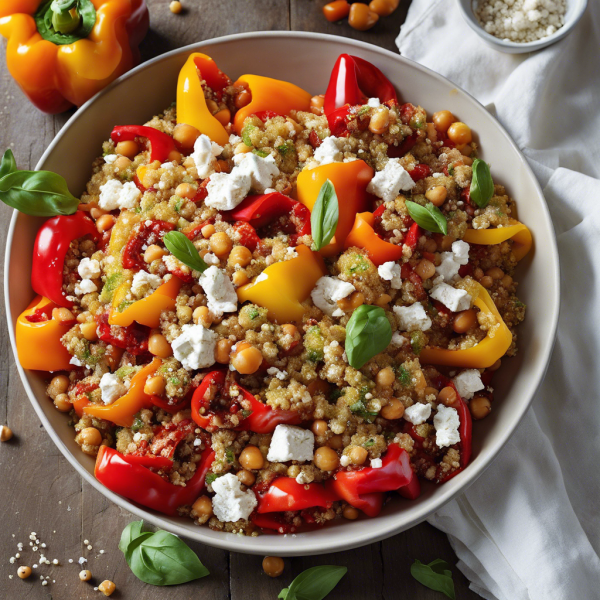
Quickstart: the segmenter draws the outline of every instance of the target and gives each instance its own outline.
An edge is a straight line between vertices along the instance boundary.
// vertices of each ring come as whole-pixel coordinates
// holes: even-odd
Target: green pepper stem
[[[50,8],[52,12],[52,26],[56,32],[64,34],[71,33],[79,27],[81,20],[81,16],[77,8],[78,0],[53,0]]]

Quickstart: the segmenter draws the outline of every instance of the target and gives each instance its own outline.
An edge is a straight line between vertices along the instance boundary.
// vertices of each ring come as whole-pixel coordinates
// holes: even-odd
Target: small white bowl
[[[477,0],[457,0],[458,5],[466,22],[484,41],[489,46],[499,51],[512,54],[516,54],[532,52],[542,49],[564,38],[576,25],[584,13],[587,6],[588,0],[567,0],[567,10],[564,19],[564,25],[553,34],[538,40],[530,42],[521,43],[505,40],[494,36],[486,32],[475,15],[474,8],[477,4]]]

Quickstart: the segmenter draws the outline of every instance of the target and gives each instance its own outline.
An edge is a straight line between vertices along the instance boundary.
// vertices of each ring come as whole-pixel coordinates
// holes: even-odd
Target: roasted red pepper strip
[[[410,228],[403,243],[413,250],[416,248],[417,243],[420,236],[420,229],[418,223],[413,223]]]
[[[296,425],[300,424],[302,420],[300,414],[296,411],[274,409],[256,399],[256,397],[244,391],[249,396],[245,397],[252,403],[252,414],[244,420],[238,429],[243,430],[249,430],[258,433],[269,433],[273,431],[278,424],[287,424]]]
[[[250,516],[250,520],[257,526],[261,528],[276,531],[281,534],[293,533],[296,531],[296,527],[290,523],[285,522],[282,516],[277,514],[260,514],[254,513]]]
[[[161,241],[165,233],[174,230],[174,225],[168,222],[159,220],[145,220],[139,227],[138,231],[134,233],[127,243],[123,251],[122,260],[123,267],[127,269],[138,270],[145,268],[146,263],[143,258],[143,248]]]
[[[277,512],[296,511],[314,507],[330,508],[334,501],[339,500],[339,496],[331,489],[319,483],[301,484],[297,483],[295,479],[290,477],[280,477],[273,482],[264,494],[257,493],[258,505],[257,510],[258,514]]]
[[[420,164],[415,165],[413,169],[409,173],[411,177],[415,182],[425,178],[431,175],[431,169],[428,165],[420,163]]]
[[[360,510],[370,517],[376,517],[380,512],[383,505],[384,493],[380,492],[361,494],[360,495],[350,488],[344,487],[342,483],[338,483],[334,477],[326,481],[326,487],[332,491],[332,493],[339,494],[340,498],[344,500],[352,506]]]
[[[111,133],[111,138],[115,144],[121,141],[132,141],[139,137],[147,139],[150,146],[150,162],[157,160],[163,163],[168,160],[169,155],[172,151],[176,150],[174,141],[172,137],[152,127],[136,125],[115,126]]]
[[[38,232],[34,247],[31,277],[32,286],[35,292],[47,298],[59,306],[72,308],[73,302],[68,300],[62,290],[64,261],[71,243],[75,240],[88,235],[97,242],[100,236],[94,223],[83,211],[78,211],[73,214],[54,217],[46,221]]]
[[[124,455],[124,460],[130,464],[135,465],[139,465],[147,468],[170,470],[173,465],[173,460],[162,456],[157,456],[149,454],[143,455],[138,455],[130,454],[128,455]]]
[[[141,464],[139,458],[131,459],[128,455],[124,455],[106,446],[101,446],[98,453],[94,474],[99,482],[112,491],[125,497],[141,505],[171,516],[177,516],[179,507],[192,504],[199,496],[205,485],[205,476],[212,464],[215,454],[210,447],[205,449],[197,466],[195,474],[187,482],[185,486],[175,485],[167,481]]]

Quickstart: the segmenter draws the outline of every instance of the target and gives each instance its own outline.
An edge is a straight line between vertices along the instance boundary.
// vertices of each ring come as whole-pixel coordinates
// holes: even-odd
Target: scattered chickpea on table
[[[364,31],[373,27],[378,21],[380,17],[386,17],[390,15],[397,9],[400,0],[373,0],[368,4],[360,2],[355,2],[351,4],[346,0],[334,0],[323,7],[323,13],[326,19],[331,22],[339,21],[347,17],[349,25],[355,29],[360,31]]]

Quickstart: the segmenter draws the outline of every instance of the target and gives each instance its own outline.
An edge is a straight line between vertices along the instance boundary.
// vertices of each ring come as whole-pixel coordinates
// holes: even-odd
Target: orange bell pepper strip
[[[345,163],[333,163],[302,171],[297,178],[297,188],[298,200],[312,211],[322,185],[329,179],[334,186],[339,202],[339,216],[335,234],[331,242],[320,251],[323,256],[333,256],[339,253],[343,247],[344,243],[354,224],[356,214],[367,209],[367,196],[366,189],[374,174],[373,169],[362,160],[358,160]]]
[[[129,427],[133,424],[135,415],[142,409],[151,405],[150,396],[144,392],[144,387],[147,379],[156,372],[161,363],[161,359],[156,357],[152,362],[144,367],[132,378],[129,390],[126,394],[111,404],[107,405],[93,404],[89,404],[83,408],[84,413],[92,416],[110,421],[118,426],[125,427]]]
[[[211,83],[221,81],[220,75],[225,77],[217,67],[215,62],[205,54],[197,53],[192,53],[180,71],[177,86],[177,122],[190,125],[198,129],[201,133],[206,135],[214,142],[222,146],[228,143],[229,135],[219,120],[213,116],[207,105],[201,82],[202,79],[212,88]]]
[[[294,321],[300,321],[305,310],[301,303],[307,299],[316,283],[322,276],[328,273],[320,255],[302,244],[295,248],[298,256],[289,260],[276,263],[268,267],[250,283],[241,287],[237,291],[239,302],[250,301],[269,310],[269,318],[274,320],[278,323],[288,323]]]
[[[68,370],[74,368],[70,363],[71,355],[60,341],[63,335],[68,332],[71,327],[76,324],[75,320],[63,322],[52,318],[52,311],[57,305],[45,297],[37,296],[19,316],[15,326],[17,351],[20,364],[23,368],[32,370],[51,371]]]
[[[378,236],[373,227],[375,220],[373,213],[365,212],[356,215],[356,219],[352,230],[345,240],[344,248],[357,247],[366,250],[371,261],[377,266],[390,261],[395,261],[401,258],[403,254],[402,246],[390,243],[383,240]]]
[[[174,309],[178,292],[183,282],[174,275],[169,280],[162,284],[149,296],[130,304],[119,312],[119,306],[123,303],[128,303],[125,299],[130,290],[129,283],[122,284],[115,292],[112,303],[112,307],[108,321],[112,325],[117,325],[125,327],[130,325],[135,321],[140,324],[156,329],[160,323],[160,316],[162,312]]]
[[[462,350],[453,350],[431,347],[424,348],[419,357],[422,363],[481,369],[490,367],[505,354],[512,342],[512,334],[502,319],[492,299],[486,290],[479,283],[475,283],[478,290],[478,295],[473,304],[481,311],[495,318],[496,324],[488,332],[487,336],[474,347]]]
[[[486,229],[468,229],[463,239],[466,243],[481,245],[493,245],[501,243],[509,239],[513,239],[513,252],[517,261],[519,261],[530,251],[532,244],[532,236],[530,231],[524,224],[517,221],[511,221],[510,225],[498,228]]]
[[[293,110],[308,111],[310,107],[310,102],[312,95],[294,84],[284,81],[256,75],[244,75],[236,81],[234,85],[244,85],[248,87],[252,96],[251,102],[236,112],[234,119],[234,129],[240,135],[243,128],[244,120],[250,115],[264,111],[270,111],[282,115],[287,115]]]

